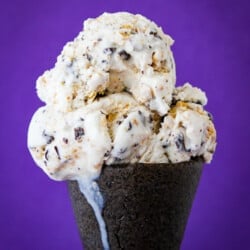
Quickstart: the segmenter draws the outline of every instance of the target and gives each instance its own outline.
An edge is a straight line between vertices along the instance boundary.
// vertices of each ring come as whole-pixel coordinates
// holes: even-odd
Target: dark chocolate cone
[[[115,250],[122,249],[126,250],[179,249],[181,244],[185,228],[202,170],[203,161],[198,158],[189,162],[177,164],[128,164],[104,166],[98,182],[100,189],[105,201],[103,212],[104,219],[108,233],[108,238],[111,250]],[[77,182],[70,181],[69,188],[74,209],[84,249],[89,250],[94,250],[103,249],[98,225],[92,209],[79,190]]]

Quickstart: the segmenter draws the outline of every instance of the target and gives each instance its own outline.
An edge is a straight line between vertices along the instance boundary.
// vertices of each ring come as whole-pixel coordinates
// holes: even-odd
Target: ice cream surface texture
[[[45,106],[38,109],[31,120],[28,133],[28,147],[37,165],[42,168],[49,177],[55,180],[77,180],[82,191],[87,199],[94,209],[99,222],[100,228],[104,229],[105,225],[101,218],[102,198],[95,180],[100,175],[103,165],[122,163],[175,163],[188,161],[193,157],[203,157],[204,162],[210,162],[216,145],[216,133],[210,114],[204,110],[207,100],[205,93],[199,89],[187,83],[181,87],[175,87],[176,77],[175,64],[171,48],[173,41],[171,37],[167,35],[153,22],[140,15],[135,15],[124,12],[110,14],[105,13],[95,19],[89,19],[84,22],[84,28],[74,40],[66,44],[58,57],[54,68],[44,72],[37,80],[37,92],[40,99],[45,102]],[[107,237],[103,231],[102,236],[104,248],[108,249]]]

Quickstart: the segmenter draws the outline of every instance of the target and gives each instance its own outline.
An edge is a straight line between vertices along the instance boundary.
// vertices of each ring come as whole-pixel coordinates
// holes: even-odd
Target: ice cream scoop
[[[89,19],[84,22],[84,28],[74,40],[66,44],[58,58],[54,68],[44,73],[37,81],[38,96],[47,103],[52,103],[57,109],[68,111],[75,109],[94,101],[96,96],[101,95],[126,91],[130,92],[136,101],[163,115],[167,113],[170,104],[175,83],[175,65],[172,53],[170,48],[173,42],[170,36],[164,34],[161,28],[141,15],[134,15],[127,13],[117,13],[111,14],[106,13],[95,19]]]
[[[140,15],[136,15],[124,12],[105,13],[94,19],[85,20],[83,29],[75,39],[65,45],[53,68],[44,72],[37,80],[37,93],[40,99],[45,102],[45,106],[38,109],[31,120],[28,132],[28,147],[35,162],[51,178],[55,180],[64,180],[77,181],[81,192],[94,211],[101,234],[101,240],[104,249],[109,249],[108,235],[102,213],[106,201],[99,187],[98,180],[102,174],[103,166],[147,164],[155,165],[162,164],[174,165],[178,163],[200,159],[204,162],[210,162],[216,147],[216,132],[210,115],[204,108],[207,102],[207,98],[204,92],[188,83],[182,86],[175,88],[176,77],[174,60],[171,48],[173,41],[171,37],[163,32],[155,23]]]

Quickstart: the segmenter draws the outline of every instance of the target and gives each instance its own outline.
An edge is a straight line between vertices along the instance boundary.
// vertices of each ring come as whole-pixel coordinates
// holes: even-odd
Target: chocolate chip
[[[175,141],[176,147],[180,150],[185,150],[184,140],[184,136],[181,134],[180,133],[177,137],[176,139],[175,137]]]
[[[211,113],[209,112],[207,112],[207,114],[210,120],[213,121],[213,117]]]
[[[201,105],[202,105],[202,102],[199,100],[198,100],[194,103]]]
[[[168,140],[167,140],[162,144],[162,148],[164,148],[164,149],[168,147],[169,147],[170,144]]]
[[[106,151],[108,152],[105,152],[104,157],[108,157],[110,155],[110,151]]]
[[[161,40],[162,40],[162,37],[155,31],[150,31],[150,33],[148,34],[152,35],[157,38]]]
[[[90,62],[92,60],[92,56],[88,54],[86,54],[87,60]]]
[[[59,160],[61,160],[61,159],[58,148],[57,146],[54,146],[54,149],[56,153]]]
[[[45,154],[45,158],[47,162],[48,160],[48,152],[50,151],[46,150]]]
[[[128,130],[129,132],[132,128],[132,124],[133,123],[129,122],[128,126]]]
[[[177,102],[176,96],[173,96],[172,100],[171,107],[175,106]]]
[[[83,56],[86,57],[89,62],[93,61],[92,60],[92,56],[89,54],[88,53],[84,53]]]
[[[74,129],[75,140],[80,140],[85,133],[83,128],[82,127],[78,127]]]
[[[151,114],[149,117],[149,123],[152,123],[153,122],[153,118]]]
[[[42,135],[44,136],[42,137],[45,137],[47,145],[48,144],[52,143],[52,140],[53,142],[55,138],[53,137],[55,136],[50,135],[45,132],[45,130],[44,130]]]
[[[112,47],[108,48],[105,48],[103,52],[105,53],[103,54],[112,55],[116,50],[116,48]]]
[[[119,54],[122,59],[127,61],[128,60],[131,58],[131,55],[124,50],[123,50],[119,52]]]
[[[62,139],[65,144],[68,144],[68,139],[66,138],[64,138]]]
[[[140,119],[143,125],[146,126],[146,118],[145,117],[139,109],[138,114],[140,115]]]

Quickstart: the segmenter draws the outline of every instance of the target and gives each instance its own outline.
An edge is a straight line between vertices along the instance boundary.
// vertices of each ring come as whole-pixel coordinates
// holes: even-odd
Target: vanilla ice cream
[[[83,193],[94,210],[100,226],[104,248],[108,249],[108,242],[104,222],[101,215],[103,201],[97,185],[95,181],[101,173],[102,165],[129,163],[175,163],[188,161],[193,157],[203,157],[204,162],[210,162],[214,153],[216,144],[216,133],[210,114],[203,109],[207,102],[207,98],[204,92],[188,83],[180,87],[175,88],[176,77],[174,60],[171,49],[174,40],[168,35],[164,34],[161,28],[143,16],[121,12],[112,14],[105,13],[97,18],[85,20],[83,29],[73,41],[66,44],[57,59],[55,66],[37,79],[37,92],[40,99],[45,102],[45,106],[38,109],[31,120],[28,133],[28,147],[35,162],[51,178],[55,180],[77,180]]]

